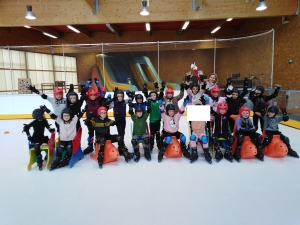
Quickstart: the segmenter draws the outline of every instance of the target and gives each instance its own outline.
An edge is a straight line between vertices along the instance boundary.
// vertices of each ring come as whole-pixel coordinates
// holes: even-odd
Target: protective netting
[[[51,86],[45,86],[49,84],[57,85],[57,81],[65,81],[63,85],[76,84],[91,77],[97,77],[109,92],[117,86],[123,89],[141,90],[143,83],[147,82],[149,89],[153,89],[153,81],[161,83],[162,79],[167,82],[167,86],[173,89],[179,89],[179,85],[187,73],[191,71],[190,64],[195,62],[199,69],[203,70],[204,76],[208,76],[213,72],[218,73],[220,86],[224,86],[228,77],[233,77],[237,86],[246,77],[250,77],[252,86],[261,85],[272,88],[273,58],[273,47],[274,32],[272,30],[263,33],[242,37],[223,39],[179,41],[144,42],[120,43],[81,44],[71,45],[17,46],[6,46],[0,48],[0,78],[2,82],[0,86],[0,94],[18,93],[19,79],[30,79],[31,83],[39,88],[43,88],[51,90]]]

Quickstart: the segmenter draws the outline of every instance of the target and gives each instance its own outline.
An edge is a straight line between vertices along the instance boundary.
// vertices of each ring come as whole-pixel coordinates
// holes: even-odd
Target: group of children
[[[279,132],[278,123],[282,120],[287,122],[288,118],[285,108],[281,109],[283,113],[283,117],[275,117],[278,113],[278,108],[274,106],[267,108],[269,100],[276,97],[279,91],[280,87],[276,85],[274,94],[265,97],[263,86],[258,86],[250,91],[249,99],[254,103],[253,113],[260,113],[261,117],[255,114],[252,121],[249,108],[245,106],[244,96],[248,93],[248,78],[244,79],[244,87],[242,93],[232,86],[232,80],[228,79],[227,84],[224,90],[225,97],[221,97],[221,90],[217,84],[218,80],[217,74],[211,74],[208,79],[203,79],[203,73],[193,62],[192,67],[198,82],[190,84],[192,75],[188,75],[185,82],[181,82],[179,95],[174,96],[174,91],[168,87],[165,91],[166,82],[162,82],[160,90],[157,82],[153,83],[155,89],[149,92],[145,82],[142,92],[146,99],[140,94],[128,91],[124,92],[116,87],[113,96],[109,95],[105,98],[106,92],[105,88],[100,86],[99,80],[94,79],[98,91],[89,88],[93,80],[89,79],[86,84],[81,86],[81,94],[80,99],[74,91],[73,85],[70,85],[70,89],[65,98],[63,98],[63,90],[55,87],[52,98],[40,92],[32,85],[27,88],[50,102],[53,108],[53,113],[45,105],[33,111],[34,122],[24,126],[24,130],[35,149],[38,167],[42,169],[42,157],[40,151],[41,144],[47,142],[48,138],[43,135],[45,127],[51,132],[55,132],[49,125],[44,116],[44,112],[48,113],[55,122],[57,130],[60,135],[60,144],[56,158],[51,165],[50,170],[68,165],[72,152],[72,142],[80,125],[80,119],[85,112],[87,117],[84,122],[88,129],[88,146],[84,151],[85,155],[94,151],[94,143],[98,143],[100,147],[98,157],[98,165],[102,168],[106,139],[118,143],[119,154],[124,156],[126,163],[133,159],[137,163],[140,159],[139,142],[144,142],[144,155],[147,160],[151,160],[151,152],[154,147],[155,139],[158,150],[158,162],[161,162],[168,145],[172,142],[172,135],[179,139],[183,155],[192,162],[198,160],[197,142],[201,142],[206,161],[212,164],[212,158],[209,151],[209,138],[211,138],[214,146],[216,162],[220,161],[223,157],[232,162],[233,158],[240,162],[241,157],[240,153],[242,144],[245,136],[249,136],[257,148],[257,158],[263,160],[264,156],[262,151],[271,141],[274,134],[280,134],[281,138],[288,148],[288,155],[298,157],[297,153],[291,148],[288,138]],[[186,144],[186,136],[179,131],[179,122],[187,104],[192,105],[211,105],[211,118],[210,122],[200,121],[190,121],[191,133],[188,148]],[[133,153],[129,152],[124,142],[126,123],[126,105],[129,105],[129,113],[133,122],[133,128],[131,140],[133,148]],[[227,142],[224,156],[219,145],[219,138],[225,138]],[[262,135],[257,132],[259,118],[261,123],[261,128],[266,130],[266,136],[262,143]],[[118,135],[110,135],[110,126],[117,126]],[[114,120],[108,119],[107,110],[113,108]],[[184,89],[188,94],[179,108],[178,102],[184,97]],[[231,147],[237,137],[237,144],[233,156]],[[150,134],[147,133],[147,120],[149,116]],[[236,121],[230,118],[231,115],[239,115]],[[32,137],[29,132],[31,126],[34,130]],[[235,137],[231,134],[236,124]],[[62,153],[66,149],[66,156],[62,159]],[[81,110],[84,100],[87,105]],[[161,132],[161,121],[163,121],[163,128]],[[129,97],[125,100],[125,93]]]

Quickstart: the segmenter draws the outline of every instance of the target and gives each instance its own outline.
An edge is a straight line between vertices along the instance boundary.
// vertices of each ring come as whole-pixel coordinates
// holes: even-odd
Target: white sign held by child
[[[187,105],[187,121],[210,121],[210,105]]]

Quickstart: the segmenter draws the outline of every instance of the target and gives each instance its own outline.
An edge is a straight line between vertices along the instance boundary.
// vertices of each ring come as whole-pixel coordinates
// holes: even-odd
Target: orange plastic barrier
[[[111,140],[107,140],[105,144],[104,153],[103,164],[112,162],[117,161],[119,154],[118,149],[112,144]],[[96,161],[99,161],[97,160],[100,147],[98,143],[96,143],[95,152],[90,154],[90,157]]]
[[[241,159],[247,159],[254,158],[257,153],[257,149],[255,145],[252,142],[249,136],[245,136],[242,144],[240,153],[241,155]],[[233,144],[232,151],[232,153],[233,155],[236,148],[237,143],[236,130],[236,123],[234,126],[234,131],[233,133],[235,140]],[[238,115],[231,115],[230,117],[235,120],[240,116]]]
[[[177,136],[172,136],[172,140],[170,144],[167,147],[165,152],[165,156],[168,158],[177,158],[182,156],[182,150],[180,145],[176,137]]]

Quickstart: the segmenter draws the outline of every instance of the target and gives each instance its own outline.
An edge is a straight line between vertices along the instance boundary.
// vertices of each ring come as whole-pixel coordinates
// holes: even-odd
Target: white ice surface
[[[296,225],[300,224],[300,159],[293,158],[288,156],[280,159],[266,157],[264,162],[254,159],[231,163],[225,160],[218,163],[214,160],[212,165],[206,164],[202,152],[198,161],[191,164],[186,158],[168,159],[164,158],[161,164],[157,163],[157,148],[153,150],[151,162],[146,161],[143,156],[138,163],[132,162],[126,163],[121,156],[117,162],[104,164],[103,169],[99,169],[97,163],[88,156],[79,162],[71,169],[67,167],[48,172],[45,168],[42,172],[34,164],[31,171],[27,172],[27,164],[29,158],[26,135],[22,133],[23,123],[28,123],[33,120],[1,120],[0,125],[0,225],[39,225],[68,224],[72,225],[83,224],[96,225],[128,224],[132,225],[147,224],[208,224],[253,225],[257,224],[268,225],[277,225],[281,224]],[[300,154],[299,130],[280,125],[281,131],[290,138],[292,147]],[[127,118],[126,136],[125,140],[128,148],[132,151],[130,141],[130,118]],[[188,136],[186,117],[182,117],[180,124],[180,130]],[[82,149],[87,146],[87,130],[83,125]],[[111,128],[111,134],[116,133],[116,128]],[[9,134],[3,133],[9,130]]]

